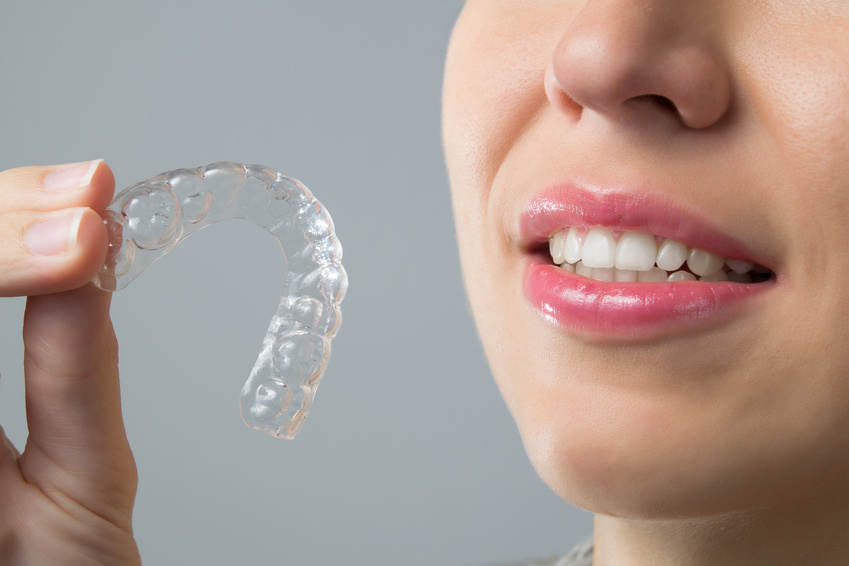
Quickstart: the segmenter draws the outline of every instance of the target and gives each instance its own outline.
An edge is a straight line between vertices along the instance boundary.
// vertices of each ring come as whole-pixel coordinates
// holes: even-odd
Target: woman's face
[[[518,424],[530,458],[543,479],[564,498],[592,511],[632,518],[694,517],[752,510],[842,487],[849,458],[849,72],[849,3],[836,1],[740,0],[468,0],[457,24],[448,55],[444,93],[444,136],[464,276],[477,325],[497,383]],[[663,275],[644,264],[647,256],[668,267],[664,271],[702,272],[739,281],[639,282]],[[588,261],[568,269],[554,264],[547,239],[575,227],[561,254]],[[676,267],[676,253],[692,255],[690,267]],[[736,276],[722,259],[747,275]]]

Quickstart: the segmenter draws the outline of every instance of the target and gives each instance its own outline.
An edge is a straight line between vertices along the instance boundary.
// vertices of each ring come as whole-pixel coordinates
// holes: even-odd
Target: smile
[[[520,218],[520,241],[525,252],[524,293],[526,302],[546,320],[581,338],[605,341],[641,341],[706,331],[719,324],[742,319],[750,307],[777,286],[779,278],[770,266],[777,261],[751,250],[737,239],[717,229],[696,214],[665,199],[570,186],[547,191],[531,201]]]
[[[688,246],[675,240],[638,232],[614,232],[602,228],[584,229],[574,227],[557,231],[549,240],[549,251],[553,262],[569,272],[600,281],[611,282],[639,282],[643,283],[697,281],[708,282],[719,282],[728,281],[745,284],[766,281],[772,276],[769,270],[750,261],[722,257],[705,250]]]

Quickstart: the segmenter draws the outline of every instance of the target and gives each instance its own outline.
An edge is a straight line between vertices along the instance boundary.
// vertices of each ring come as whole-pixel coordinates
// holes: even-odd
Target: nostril
[[[665,96],[652,94],[642,95],[634,97],[630,100],[635,101],[645,101],[658,108],[678,114],[678,109],[675,103],[669,98]]]
[[[546,94],[554,107],[571,118],[580,118],[586,111],[634,124],[636,120],[650,124],[659,116],[676,119],[689,129],[706,129],[722,119],[731,104],[732,96],[730,69],[723,54],[716,51],[711,38],[700,31],[700,24],[684,17],[670,17],[685,3],[665,2],[585,2],[565,28],[553,51],[545,77]],[[647,9],[648,4],[657,8],[662,3],[666,9]]]
[[[655,104],[661,108],[668,110],[673,111],[677,113],[677,108],[673,101],[665,96],[655,95],[650,95],[650,97]]]

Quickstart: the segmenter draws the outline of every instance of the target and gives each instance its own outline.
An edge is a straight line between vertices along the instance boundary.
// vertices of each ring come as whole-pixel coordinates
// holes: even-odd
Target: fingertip
[[[111,169],[102,158],[93,162],[94,172],[93,170],[89,184],[92,191],[92,197],[91,208],[98,211],[103,210],[109,203],[112,199],[115,189],[115,178]]]
[[[75,193],[78,198],[83,198],[79,202],[79,206],[87,206],[99,211],[106,207],[112,198],[115,187],[115,180],[113,172],[103,159],[98,159],[89,161],[62,165],[50,168],[42,176],[42,186],[45,191],[54,195],[61,193]]]
[[[80,266],[78,270],[80,285],[91,280],[104,264],[108,249],[108,236],[106,227],[100,215],[90,208],[84,208],[80,216],[77,232],[76,251],[79,257]]]
[[[49,211],[72,207],[89,207],[97,211],[103,210],[110,202],[115,189],[115,179],[112,171],[102,158],[94,160],[51,166],[29,166],[0,171],[0,193],[3,197],[0,201],[0,213],[18,210]]]
[[[80,287],[91,281],[104,264],[108,248],[108,238],[106,228],[99,214],[87,207],[79,207],[48,214],[26,224],[22,234],[23,254],[19,259],[0,262],[0,295],[27,295],[31,296],[64,291]]]
[[[61,287],[55,291],[62,291],[80,287],[91,281],[104,264],[108,248],[108,240],[107,231],[101,216],[90,208],[79,208],[72,214],[77,226],[71,228],[75,231],[67,253],[59,259],[61,263],[56,272],[61,281]]]

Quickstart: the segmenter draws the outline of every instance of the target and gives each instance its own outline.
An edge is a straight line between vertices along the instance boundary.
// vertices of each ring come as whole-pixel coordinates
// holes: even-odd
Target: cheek
[[[786,257],[787,285],[794,288],[793,303],[782,318],[776,314],[772,333],[789,344],[788,353],[795,352],[797,360],[809,356],[811,351],[830,353],[810,361],[812,373],[844,354],[849,316],[849,276],[849,240],[846,236],[849,214],[849,53],[849,31],[821,22],[818,26],[799,30],[799,39],[791,35],[760,41],[773,47],[755,55],[750,78],[751,106],[758,111],[757,118],[768,134],[761,137],[771,141],[760,160],[770,182],[768,198],[775,217],[779,218],[785,232],[792,235]]]
[[[443,131],[447,162],[456,204],[458,191],[474,192],[474,200],[481,204],[502,161],[532,118],[547,103],[542,79],[556,39],[524,29],[535,26],[532,21],[525,22],[513,12],[525,12],[521,10],[500,8],[480,2],[469,2],[455,26],[448,52],[443,91]]]
[[[499,270],[515,268],[515,264],[505,263],[507,243],[501,237],[495,217],[498,213],[492,186],[506,157],[533,119],[547,104],[544,86],[544,72],[557,39],[554,35],[531,31],[539,27],[516,2],[471,1],[466,6],[455,27],[448,52],[443,89],[443,137],[463,272],[473,311],[487,351],[503,347],[501,341],[510,339],[495,330],[505,325],[504,312],[514,307],[511,296],[516,289],[505,289]]]
[[[506,266],[493,265],[493,261],[504,261],[505,243],[493,223],[497,212],[493,202],[492,184],[505,157],[533,117],[546,103],[543,79],[550,50],[541,46],[549,42],[538,36],[523,31],[523,22],[514,12],[523,12],[513,2],[471,1],[466,6],[454,29],[447,56],[443,92],[443,137],[463,273],[473,312],[492,367],[499,365],[489,353],[502,348],[511,338],[498,330],[508,326],[504,314],[515,306],[498,273]]]
[[[740,67],[745,69],[743,90],[750,94],[748,105],[762,128],[761,138],[771,140],[772,145],[765,147],[766,156],[771,162],[762,167],[779,183],[773,189],[771,201],[792,211],[797,219],[806,218],[813,227],[844,227],[849,205],[849,75],[849,26],[838,27],[837,22],[849,20],[846,15],[825,14],[822,19],[814,19],[803,26],[797,22],[780,21],[749,38],[753,46],[762,45],[761,50],[748,49]]]
[[[847,161],[849,149],[849,47],[839,59],[834,52],[814,57],[809,61],[810,67],[774,69],[779,63],[770,61],[757,71],[766,75],[755,79],[766,88],[755,90],[756,96],[753,102],[760,110],[759,121],[765,125],[775,145],[770,149],[782,157],[781,167],[796,180],[803,180],[804,185],[796,186],[792,194],[798,204],[807,204],[819,198],[829,205],[840,203],[845,213],[846,207],[846,191],[849,172]],[[830,192],[827,187],[839,190]],[[767,77],[779,77],[770,81]]]

